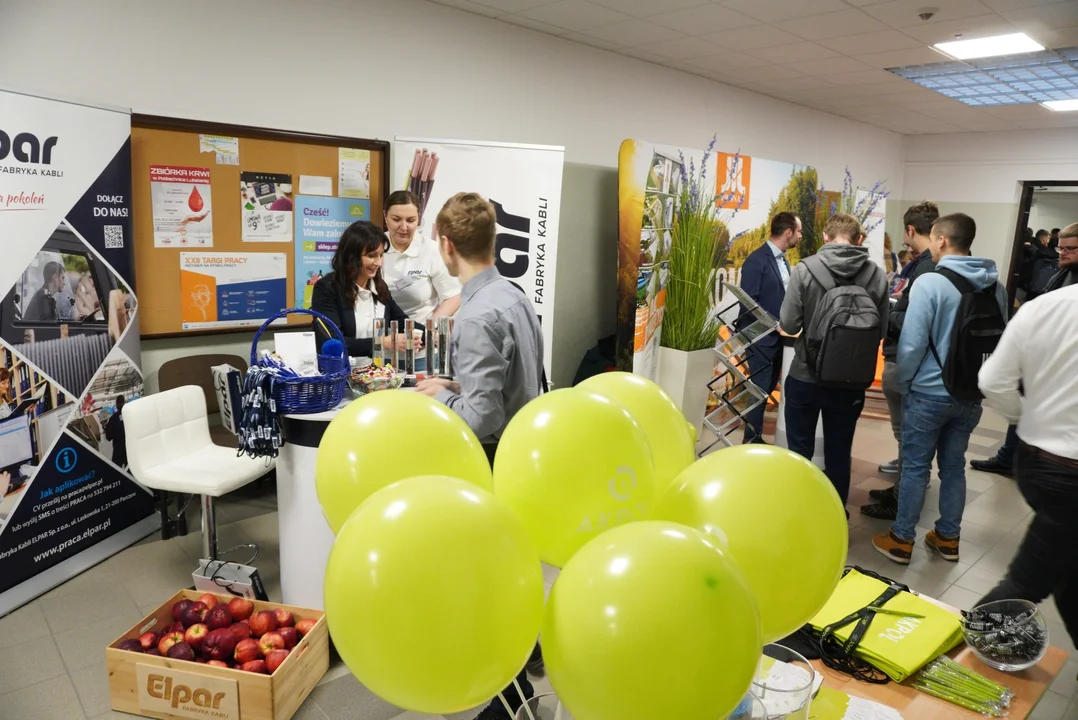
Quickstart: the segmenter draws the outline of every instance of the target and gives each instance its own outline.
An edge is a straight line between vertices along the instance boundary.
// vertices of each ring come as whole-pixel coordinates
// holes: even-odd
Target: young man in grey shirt
[[[540,323],[530,301],[522,291],[500,275],[495,265],[496,216],[493,205],[475,193],[461,193],[448,200],[437,216],[437,232],[441,255],[450,273],[462,281],[461,304],[455,316],[451,353],[456,380],[432,379],[420,382],[418,391],[440,401],[459,414],[483,443],[492,465],[497,444],[505,428],[517,411],[540,394],[543,383],[543,343]],[[542,657],[537,644],[526,669],[522,669],[517,680],[525,696],[531,697],[534,691],[525,670],[542,673]],[[476,720],[512,720],[500,702],[496,699]],[[515,711],[523,703],[516,689],[511,686],[502,693]]]

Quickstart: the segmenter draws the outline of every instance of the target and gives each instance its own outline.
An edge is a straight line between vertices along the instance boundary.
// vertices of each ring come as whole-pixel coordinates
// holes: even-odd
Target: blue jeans
[[[897,538],[910,542],[916,539],[916,526],[919,521],[931,470],[932,458],[936,456],[941,484],[939,507],[940,516],[935,526],[936,532],[946,538],[959,538],[966,495],[965,470],[965,456],[971,433],[981,419],[982,409],[980,403],[959,402],[947,397],[939,397],[911,391],[904,397],[901,453],[902,461],[897,518],[890,529]]]
[[[1016,425],[1010,425],[1008,428],[1005,441],[998,450],[996,455],[996,459],[1000,464],[1014,468],[1015,456],[1019,442]]]
[[[850,483],[852,446],[857,423],[864,406],[865,390],[858,390],[827,388],[786,375],[783,387],[785,407],[784,417],[787,435],[787,445],[790,450],[810,460],[814,455],[816,426],[821,415],[823,420],[825,473],[835,488],[845,507],[848,501]]]
[[[769,397],[774,391],[778,383],[781,371],[782,357],[782,345],[771,348],[761,348],[757,346],[750,347],[747,351],[747,359],[751,381],[759,387]],[[763,402],[744,415],[745,423],[744,442],[751,442],[763,437],[764,417],[768,401]]]

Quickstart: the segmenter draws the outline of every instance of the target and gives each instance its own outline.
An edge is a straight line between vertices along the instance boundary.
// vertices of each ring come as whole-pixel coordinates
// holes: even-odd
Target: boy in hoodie
[[[926,545],[950,561],[959,561],[959,539],[966,494],[965,455],[971,433],[981,419],[982,403],[958,401],[951,397],[944,384],[941,364],[947,357],[962,295],[946,276],[935,271],[922,276],[911,293],[898,348],[898,385],[903,395],[902,462],[897,517],[889,532],[874,536],[873,546],[891,561],[909,565],[934,455],[937,459],[940,479],[939,520],[925,538]],[[998,272],[994,261],[969,256],[976,229],[974,220],[960,213],[939,218],[932,227],[930,250],[938,269],[946,268],[962,276],[978,291],[994,286],[1002,317],[1006,318],[1007,297],[1005,289],[997,282]]]
[[[857,422],[864,406],[865,389],[822,387],[807,359],[804,337],[799,337],[795,346],[795,355],[788,375],[783,381],[787,438],[789,450],[811,459],[814,453],[816,425],[822,413],[823,418],[825,471],[845,506],[849,493],[852,445]],[[794,267],[780,312],[780,328],[792,336],[811,326],[817,306],[827,290],[814,280],[806,263],[822,264],[838,285],[849,285],[854,283],[867,263],[872,263],[867,248],[862,246],[864,233],[859,222],[850,215],[836,214],[827,220],[824,230],[824,244],[815,255]],[[863,286],[878,309],[881,322],[881,340],[886,333],[889,305],[887,277],[882,268],[876,265]]]

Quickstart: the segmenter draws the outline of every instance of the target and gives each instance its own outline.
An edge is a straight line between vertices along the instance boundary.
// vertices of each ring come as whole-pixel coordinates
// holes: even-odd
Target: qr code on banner
[[[104,226],[104,240],[106,249],[121,249],[124,247],[123,236],[123,227],[119,225],[111,225],[109,226]]]

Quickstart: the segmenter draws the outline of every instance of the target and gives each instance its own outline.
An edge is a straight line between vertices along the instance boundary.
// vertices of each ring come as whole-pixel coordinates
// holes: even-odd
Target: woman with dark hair
[[[388,241],[381,229],[369,222],[359,221],[349,226],[342,234],[332,261],[333,271],[318,281],[313,290],[311,308],[332,320],[345,336],[347,353],[351,356],[374,357],[373,339],[375,318],[383,318],[387,335],[384,342],[387,349],[395,345],[402,352],[405,348],[405,335],[400,331],[395,338],[388,335],[390,321],[397,321],[399,330],[403,331],[406,315],[391,296],[381,271]],[[314,327],[318,349],[330,338],[316,321]]]
[[[8,368],[0,368],[0,420],[8,418],[12,412],[9,396],[13,374]]]
[[[438,249],[437,239],[427,239],[419,229],[419,199],[410,191],[403,190],[390,193],[385,205],[386,236],[389,240],[383,272],[393,296],[404,311],[419,324],[427,320],[454,315],[460,305],[461,286],[459,281],[450,275]]]

